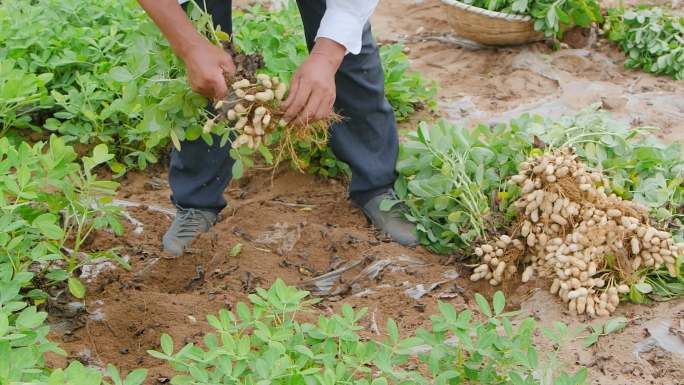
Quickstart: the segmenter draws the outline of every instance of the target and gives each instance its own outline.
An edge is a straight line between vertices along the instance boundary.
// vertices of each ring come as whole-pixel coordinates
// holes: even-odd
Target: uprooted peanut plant
[[[214,115],[207,120],[203,128],[203,134],[215,133],[222,136],[222,142],[231,141],[231,154],[239,168],[233,170],[234,177],[241,177],[243,164],[252,165],[254,161],[249,157],[258,151],[267,163],[275,168],[282,160],[290,159],[296,167],[300,167],[298,143],[305,142],[321,149],[327,145],[329,125],[340,118],[334,114],[329,119],[306,122],[289,123],[283,118],[285,111],[282,104],[288,90],[288,85],[278,77],[256,72],[263,67],[263,60],[260,55],[236,53],[229,44],[224,44],[235,59],[237,71],[235,76],[226,80],[230,89],[228,94],[224,99],[216,101],[213,106]]]
[[[684,243],[675,243],[670,232],[654,228],[650,222],[648,209],[641,204],[626,200],[608,192],[609,181],[599,172],[589,170],[568,147],[560,150],[532,158],[521,164],[519,173],[511,177],[511,181],[521,187],[522,196],[514,203],[520,215],[510,234],[500,236],[492,243],[474,249],[481,262],[470,278],[474,281],[486,279],[494,286],[506,279],[511,279],[520,266],[524,267],[521,280],[525,283],[536,276],[553,279],[550,290],[568,304],[569,311],[592,316],[606,316],[614,312],[620,301],[619,294],[628,294],[639,278],[638,272],[643,269],[665,267],[673,278],[678,275],[677,258],[684,255]]]

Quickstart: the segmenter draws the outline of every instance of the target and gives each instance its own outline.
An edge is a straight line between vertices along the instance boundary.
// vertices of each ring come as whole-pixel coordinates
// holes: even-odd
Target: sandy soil
[[[171,369],[146,354],[147,349],[157,349],[160,333],[170,333],[178,345],[199,340],[210,329],[204,316],[243,300],[257,286],[268,286],[279,276],[290,284],[304,284],[314,277],[350,263],[359,263],[336,279],[321,308],[327,312],[345,303],[370,309],[364,333],[372,338],[390,316],[396,320],[405,336],[419,327],[429,327],[429,315],[436,312],[436,300],[449,301],[460,309],[473,308],[473,292],[492,294],[492,288],[463,279],[468,269],[422,249],[407,249],[377,237],[360,212],[345,199],[345,183],[284,171],[271,180],[269,173],[257,172],[231,185],[226,195],[230,203],[217,226],[198,240],[184,258],[165,259],[158,241],[173,217],[156,208],[170,209],[165,169],[161,168],[130,174],[123,180],[120,199],[142,205],[127,211],[139,224],[128,223],[126,236],[119,238],[100,232],[91,244],[92,250],[118,246],[130,260],[133,270],[114,269],[91,279],[85,310],[75,315],[58,303],[53,304],[54,335],[72,356],[97,367],[111,361],[126,371],[138,367],[151,368],[148,384],[163,383],[172,375]],[[618,116],[638,124],[662,126],[661,137],[684,143],[684,83],[622,69],[622,56],[611,44],[591,38],[579,40],[578,47],[554,52],[541,43],[532,46],[494,49],[467,49],[443,39],[450,30],[439,1],[383,0],[372,21],[380,41],[406,41],[414,67],[440,83],[440,114],[463,124],[502,121],[526,111],[554,115],[575,111],[597,101]],[[593,384],[641,384],[677,385],[684,379],[684,342],[669,332],[684,328],[684,301],[641,306],[623,305],[617,312],[630,321],[625,331],[602,338],[593,348],[583,349],[581,340],[573,340],[559,351],[565,364],[588,366]],[[586,325],[586,318],[568,315],[559,302],[544,291],[542,281],[538,285],[511,283],[503,286],[512,306],[548,325],[559,319],[573,326]],[[437,288],[418,299],[409,297],[407,290],[438,283]],[[243,246],[239,256],[229,257],[229,249],[239,243]]]
[[[617,117],[631,122],[636,125],[651,125],[662,128],[661,136],[671,140],[684,141],[684,81],[674,81],[670,78],[652,76],[639,71],[623,69],[624,56],[608,41],[598,38],[595,33],[585,34],[571,33],[567,40],[572,46],[555,52],[542,42],[526,46],[488,49],[465,48],[454,39],[441,2],[437,0],[404,0],[399,1],[382,1],[373,19],[375,32],[385,42],[405,41],[410,48],[410,57],[415,68],[430,78],[438,80],[440,85],[440,113],[451,120],[468,126],[483,122],[503,122],[527,112],[553,117],[565,113],[571,113],[594,103],[600,103]],[[684,9],[682,2],[672,2],[673,9],[680,11]]]

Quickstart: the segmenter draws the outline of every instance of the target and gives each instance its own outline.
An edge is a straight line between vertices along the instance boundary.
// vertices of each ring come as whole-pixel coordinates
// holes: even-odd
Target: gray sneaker
[[[189,209],[178,207],[175,219],[163,237],[163,247],[165,252],[175,257],[181,256],[186,246],[202,232],[207,232],[216,222],[217,218],[217,214],[211,211],[196,209]]]
[[[380,205],[383,200],[388,199],[397,199],[393,191],[389,191],[371,198],[361,209],[369,219],[375,228],[387,235],[393,240],[398,243],[405,246],[414,246],[418,244],[419,240],[416,234],[415,225],[406,220],[404,216],[408,209],[404,204],[400,203],[395,205],[388,211],[384,211],[380,210]]]

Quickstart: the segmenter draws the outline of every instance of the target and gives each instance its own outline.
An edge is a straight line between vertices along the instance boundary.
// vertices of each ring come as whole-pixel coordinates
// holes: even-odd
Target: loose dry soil
[[[244,300],[256,286],[268,286],[279,276],[290,284],[302,284],[316,276],[356,261],[357,265],[342,275],[320,308],[327,313],[346,303],[370,309],[365,335],[381,334],[387,317],[395,318],[405,336],[417,328],[429,326],[429,315],[435,313],[437,299],[453,303],[458,309],[473,308],[473,292],[490,295],[493,289],[467,280],[467,268],[420,248],[408,249],[377,237],[359,210],[345,199],[345,183],[284,171],[272,178],[269,172],[254,172],[239,182],[233,182],[225,194],[230,203],[217,226],[194,243],[188,254],[180,259],[165,259],[160,248],[160,238],[173,217],[157,208],[171,209],[165,168],[130,174],[122,181],[120,199],[141,205],[127,209],[136,224],[129,223],[124,238],[100,232],[90,245],[93,250],[116,246],[130,260],[133,270],[111,269],[90,280],[85,310],[77,316],[56,305],[51,318],[55,326],[53,335],[72,356],[97,367],[110,362],[127,371],[137,367],[151,367],[149,384],[162,383],[173,375],[169,367],[145,353],[158,347],[160,333],[169,333],[180,347],[181,342],[198,341],[209,328],[204,316]],[[660,136],[666,140],[684,142],[684,82],[622,69],[623,56],[611,44],[592,35],[576,35],[572,47],[555,52],[542,43],[522,47],[474,50],[452,36],[439,1],[382,0],[373,20],[375,32],[382,42],[406,41],[414,68],[440,83],[439,106],[442,115],[462,124],[503,121],[527,111],[553,116],[575,111],[597,101],[620,118],[639,124],[661,126]],[[562,349],[561,357],[568,365],[588,365],[593,384],[681,384],[684,376],[684,300],[643,306],[623,305],[617,312],[630,321],[625,331],[605,337],[591,349],[583,350],[578,339]],[[558,319],[578,327],[588,320],[568,314],[556,299],[544,291],[545,283],[522,285],[516,282],[503,285],[511,305],[547,325]],[[419,299],[412,299],[405,290],[437,283],[436,289]],[[228,256],[230,248],[242,243],[242,252],[236,257]],[[682,11],[682,4],[672,3],[676,10]]]

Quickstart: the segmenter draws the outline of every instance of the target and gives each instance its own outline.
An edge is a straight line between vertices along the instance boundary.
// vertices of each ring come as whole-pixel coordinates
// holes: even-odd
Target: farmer
[[[379,206],[383,199],[394,197],[395,166],[398,150],[398,136],[393,111],[384,94],[384,79],[377,45],[373,38],[368,20],[379,0],[297,0],[310,53],[292,78],[289,97],[284,102],[286,120],[298,123],[327,118],[335,109],[345,119],[331,128],[330,145],[336,156],[351,165],[352,177],[349,193],[351,200],[359,206],[375,227],[403,245],[417,245],[414,226],[403,218],[401,204],[388,211],[381,211]],[[226,147],[221,147],[217,139],[211,146],[200,140],[183,142],[181,151],[172,150],[169,177],[173,203],[177,206],[177,215],[163,238],[164,251],[174,256],[181,256],[184,249],[199,233],[208,231],[216,222],[218,213],[227,205],[223,193],[231,177],[232,160]],[[167,38],[176,54],[184,61],[192,89],[211,99],[221,99],[229,92],[223,73],[234,74],[235,68],[231,56],[205,39],[196,31],[177,0],[138,0]],[[222,31],[232,32],[231,0],[198,0]]]

